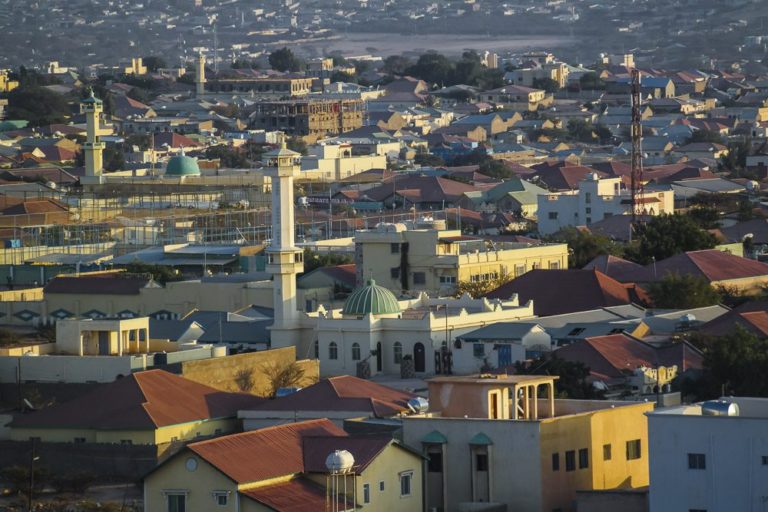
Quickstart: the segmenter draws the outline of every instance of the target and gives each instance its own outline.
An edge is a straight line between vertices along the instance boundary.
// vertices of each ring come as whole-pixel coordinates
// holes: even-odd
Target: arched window
[[[338,358],[338,348],[336,343],[332,341],[329,345],[329,359],[332,360],[337,360]]]
[[[319,344],[319,340],[315,340],[314,343],[314,357],[315,359],[319,359],[320,353]]]
[[[361,359],[360,345],[356,342],[352,344],[352,360],[357,361]]]
[[[402,344],[399,342],[395,342],[393,347],[394,355],[394,363],[396,364],[400,364],[402,359]]]

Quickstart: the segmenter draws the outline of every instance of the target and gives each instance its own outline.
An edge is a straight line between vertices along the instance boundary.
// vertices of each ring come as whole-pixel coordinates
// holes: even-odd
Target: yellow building
[[[183,511],[187,512],[232,511],[323,511],[334,500],[338,506],[332,510],[345,511],[351,510],[416,512],[422,510],[422,457],[388,437],[351,437],[326,418],[282,425],[191,444],[156,468],[144,481],[145,512]],[[336,454],[334,460],[347,461],[342,475],[332,476],[325,464],[330,454]]]
[[[242,408],[254,407],[265,400],[256,396],[240,393],[226,393],[161,370],[149,370],[128,375],[109,384],[102,385],[90,392],[72,400],[51,406],[29,414],[17,416],[11,424],[11,441],[25,441],[36,437],[40,442],[71,443],[99,443],[129,445],[155,445],[160,453],[175,443],[238,431],[237,411]]]
[[[145,75],[148,71],[147,67],[143,63],[143,59],[140,57],[136,58],[131,58],[129,63],[125,67],[122,72],[127,75]]]
[[[577,491],[595,491],[617,489],[632,489],[648,486],[647,423],[644,414],[653,410],[653,404],[633,402],[575,400],[554,400],[554,377],[538,376],[477,375],[465,377],[440,377],[429,380],[429,412],[403,418],[403,439],[410,446],[420,446],[428,458],[425,484],[426,508],[449,512],[472,509],[479,502],[505,505],[509,511],[530,512],[573,511]]]
[[[432,223],[417,225],[417,229],[409,229],[403,224],[383,224],[374,229],[358,231],[355,236],[356,264],[359,283],[372,279],[389,290],[426,291],[443,295],[453,293],[457,283],[462,281],[473,282],[492,280],[504,275],[518,276],[532,269],[568,269],[568,248],[566,244],[544,244],[532,246],[523,243],[489,242],[477,237],[465,236],[458,230],[446,230],[444,222],[438,221]]]
[[[4,93],[11,92],[19,86],[19,82],[15,80],[10,80],[9,75],[9,70],[5,69],[0,69],[0,93]]]

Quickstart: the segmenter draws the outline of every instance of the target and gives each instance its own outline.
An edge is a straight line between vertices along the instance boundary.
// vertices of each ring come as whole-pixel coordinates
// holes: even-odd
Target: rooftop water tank
[[[739,409],[738,404],[725,400],[712,400],[701,403],[701,410],[703,416],[739,416]]]
[[[349,451],[343,450],[336,450],[327,456],[326,461],[326,468],[333,473],[348,473],[354,465],[354,457]]]
[[[407,404],[410,410],[416,413],[425,413],[429,408],[429,404],[427,399],[422,397],[415,397],[408,400]]]

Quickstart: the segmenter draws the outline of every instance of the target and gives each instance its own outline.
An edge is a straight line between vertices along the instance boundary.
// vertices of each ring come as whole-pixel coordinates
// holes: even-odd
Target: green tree
[[[719,164],[719,169],[732,173],[734,177],[750,177],[745,175],[746,163],[747,157],[752,153],[752,144],[750,139],[728,144],[728,154],[721,157]]]
[[[137,87],[133,87],[135,88],[130,89],[126,95],[128,97],[135,100],[145,104],[151,102],[151,97],[147,91]]]
[[[581,89],[590,90],[601,90],[605,89],[605,85],[604,81],[600,78],[598,74],[594,72],[590,72],[585,74],[580,77],[579,82]]]
[[[152,279],[159,283],[163,284],[174,281],[179,281],[183,278],[176,270],[169,266],[149,264],[141,262],[133,262],[135,263],[130,263],[125,266],[126,271],[131,274],[145,274],[151,276]]]
[[[558,82],[551,78],[545,77],[543,78],[538,78],[534,79],[532,84],[534,89],[539,89],[543,90],[548,93],[552,94],[559,91],[560,87]]]
[[[242,168],[248,168],[250,165],[244,153],[234,148],[221,144],[223,145],[212,146],[206,149],[205,154],[206,158],[213,159],[219,159],[222,167],[235,169]]]
[[[506,273],[495,278],[482,281],[459,281],[456,286],[455,296],[460,297],[466,293],[475,298],[481,297],[507,283],[515,277]]]
[[[386,58],[383,64],[382,71],[387,74],[392,75],[404,75],[409,68],[414,64],[409,58],[399,55],[394,55]]]
[[[286,47],[282,48],[271,53],[268,59],[270,65],[273,69],[281,72],[285,72],[289,71],[293,72],[300,71],[303,66],[303,62],[297,57],[294,54],[291,50]]]
[[[622,256],[624,247],[605,236],[580,230],[574,227],[568,227],[551,236],[549,239],[554,242],[566,243],[569,248],[569,267],[574,268],[581,268],[598,256],[605,255]]]
[[[687,215],[700,227],[704,229],[713,229],[717,228],[720,215],[717,209],[713,207],[702,206],[700,207],[694,207],[688,210]]]
[[[124,170],[126,165],[123,148],[121,144],[110,144],[105,147],[103,161],[104,169],[109,172]]]
[[[345,72],[339,71],[333,71],[330,76],[330,81],[334,82],[357,83],[357,76]]]
[[[307,143],[300,137],[293,136],[288,139],[286,144],[288,148],[293,151],[297,152],[303,155],[307,155],[308,148]]]
[[[420,56],[416,63],[407,69],[407,74],[417,77],[430,83],[434,83],[441,86],[450,85],[454,72],[454,65],[448,58],[441,54],[434,52],[430,52]]]
[[[166,62],[164,58],[157,56],[147,56],[142,59],[143,64],[147,67],[148,71],[152,73],[157,72],[159,69],[168,67]]]
[[[44,88],[35,86],[25,87],[20,86],[8,94],[8,108],[7,117],[14,119],[20,119],[27,120],[32,127],[64,122],[71,114],[71,110],[66,98],[59,94]]]
[[[667,274],[661,280],[651,284],[647,289],[655,307],[666,309],[686,309],[704,307],[718,304],[721,298],[717,291],[704,278],[687,274],[682,275],[676,274]]]
[[[308,273],[318,268],[329,266],[334,266],[354,263],[354,260],[352,256],[346,254],[328,253],[321,253],[315,252],[307,248],[304,251],[304,272]]]
[[[626,253],[630,258],[639,263],[647,264],[654,260],[659,261],[683,252],[699,250],[710,249],[716,245],[717,241],[714,235],[700,228],[690,216],[675,213],[655,216],[648,223],[639,226],[636,233],[638,242],[634,249]]]
[[[597,137],[595,133],[592,124],[582,119],[575,118],[568,121],[567,128],[569,137],[578,141],[587,143],[594,142]]]
[[[444,166],[445,164],[444,160],[440,157],[436,155],[433,155],[425,151],[421,151],[416,154],[414,159],[414,163],[421,166],[434,167]]]
[[[724,141],[721,135],[717,132],[709,130],[704,129],[700,129],[694,131],[691,136],[687,138],[685,142],[686,144],[699,142],[716,143],[724,144]]]
[[[704,342],[704,364],[705,372],[702,390],[705,397],[710,398],[725,395],[768,397],[768,374],[765,370],[768,366],[768,340],[759,338],[738,325],[734,332],[728,335],[710,338]]]

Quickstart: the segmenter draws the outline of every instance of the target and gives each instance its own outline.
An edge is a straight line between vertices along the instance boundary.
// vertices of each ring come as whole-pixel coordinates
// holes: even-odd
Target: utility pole
[[[636,225],[638,211],[643,212],[639,205],[643,190],[643,166],[642,143],[641,104],[642,100],[641,95],[641,76],[638,69],[632,69],[631,74],[631,136],[632,142],[631,165],[631,207],[632,225]]]
[[[29,469],[29,478],[28,501],[28,512],[32,512],[33,510],[34,477],[34,463],[40,458],[36,454],[35,447],[36,449],[34,436],[30,441],[31,443],[31,449]]]

